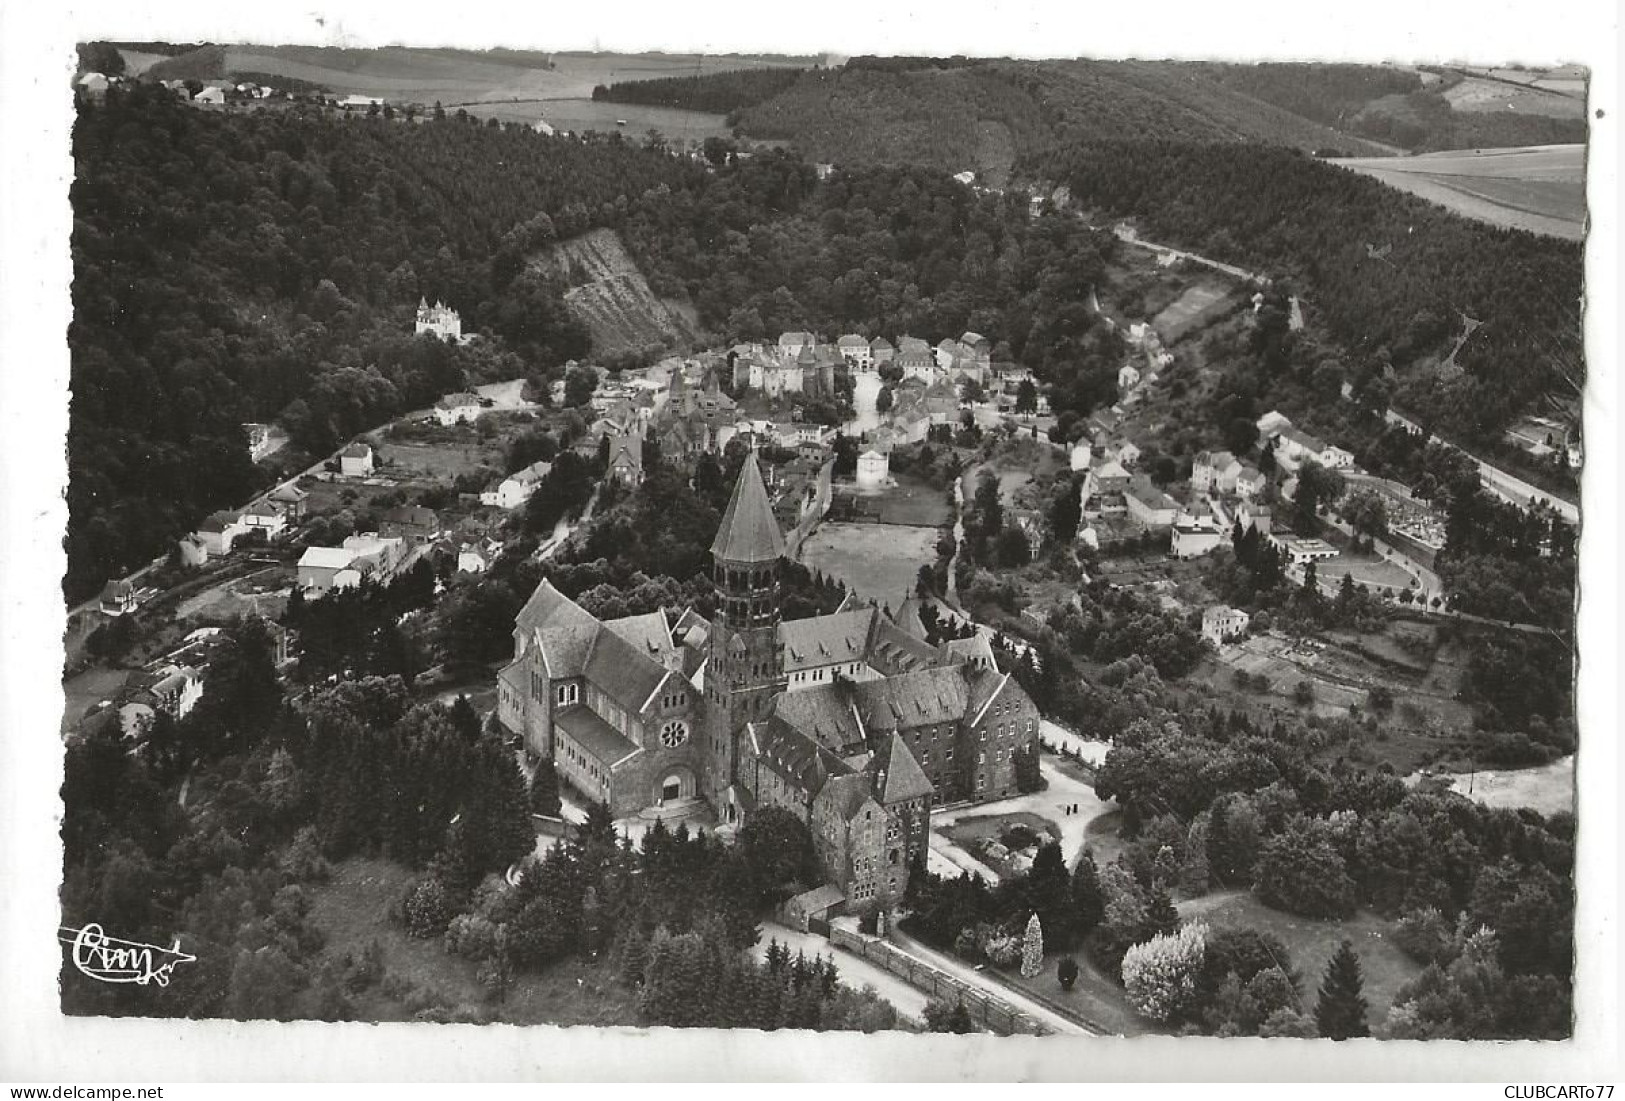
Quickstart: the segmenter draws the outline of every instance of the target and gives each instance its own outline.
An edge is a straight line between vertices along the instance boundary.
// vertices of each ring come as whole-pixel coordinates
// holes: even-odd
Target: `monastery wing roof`
[[[816,796],[831,778],[851,775],[851,769],[836,755],[776,715],[765,722],[750,724],[750,732],[758,758],[765,766],[787,779],[802,790]]]
[[[630,644],[641,653],[653,660],[660,661],[675,648],[664,612],[655,611],[646,614],[630,616],[603,622],[603,626]]]
[[[781,622],[779,629],[779,637],[784,647],[784,666],[787,673],[840,662],[865,661],[872,621],[877,614],[873,608],[862,609]]]
[[[888,676],[938,665],[938,653],[924,639],[911,633],[884,616],[875,618],[870,638],[867,659],[871,666]]]
[[[864,682],[854,686],[854,703],[866,729],[873,731],[903,728],[963,720],[971,702],[970,679],[961,667],[945,668],[937,667]]]
[[[863,730],[853,712],[851,689],[847,684],[834,684],[781,694],[775,700],[775,718],[805,737],[833,751],[841,751],[863,742]]]
[[[570,707],[559,713],[554,721],[560,729],[606,766],[612,766],[637,752],[639,748],[587,707]]]
[[[785,548],[784,540],[773,514],[754,451],[749,452],[746,458],[711,550],[714,557],[722,561],[751,564],[772,562],[783,556]]]
[[[943,645],[943,652],[954,659],[961,659],[973,661],[985,661],[988,667],[995,667],[995,657],[988,637],[979,631],[967,638],[948,639]]]
[[[868,800],[872,789],[872,778],[868,775],[846,774],[831,778],[822,797],[834,810],[840,821],[850,821]]]
[[[613,631],[600,627],[585,662],[584,673],[586,679],[616,703],[634,715],[641,712],[669,673],[665,667]]]
[[[886,805],[931,795],[934,787],[900,736],[893,734],[887,739],[889,746],[876,755],[870,766],[875,776],[875,795],[881,804]]]

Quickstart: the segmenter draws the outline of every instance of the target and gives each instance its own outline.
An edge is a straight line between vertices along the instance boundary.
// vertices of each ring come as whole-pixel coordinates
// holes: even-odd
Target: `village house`
[[[1234,492],[1237,496],[1245,500],[1253,499],[1264,491],[1267,479],[1256,467],[1243,464],[1235,479]]]
[[[374,451],[367,443],[358,441],[349,445],[340,452],[339,460],[340,474],[349,477],[366,477],[372,475],[374,468]]]
[[[816,345],[816,339],[810,332],[800,331],[788,331],[780,335],[778,342],[778,353],[781,361],[795,361],[804,350],[810,350]]]
[[[380,520],[379,533],[382,537],[403,539],[410,547],[430,542],[440,531],[440,521],[435,511],[426,507],[402,505],[388,510]]]
[[[355,556],[347,549],[340,547],[313,547],[306,548],[298,562],[297,571],[298,585],[307,593],[320,596],[334,590],[353,587],[360,584],[362,576],[361,571],[353,566]]]
[[[192,102],[201,104],[224,105],[226,101],[225,88],[213,85],[207,85],[192,98]]]
[[[895,358],[896,350],[890,341],[883,337],[876,337],[870,344],[870,351],[871,361],[877,369],[891,363]]]
[[[1119,391],[1125,393],[1133,389],[1141,381],[1141,372],[1132,363],[1125,363],[1118,369],[1117,382]]]
[[[136,589],[130,581],[121,579],[108,581],[100,596],[99,609],[104,615],[115,617],[134,611],[136,607]]]
[[[258,461],[269,452],[271,440],[271,430],[269,425],[263,423],[249,422],[242,425],[247,440],[247,444],[251,460]]]
[[[458,546],[456,571],[466,573],[484,573],[495,561],[500,545],[490,541],[464,542]]]
[[[1176,519],[1171,537],[1170,554],[1175,559],[1186,560],[1206,555],[1227,541],[1227,537],[1210,515],[1196,516],[1182,512]]]
[[[1137,522],[1148,529],[1169,528],[1174,524],[1179,508],[1178,502],[1152,484],[1148,478],[1140,477],[1132,480],[1123,494],[1128,513]]]
[[[181,565],[189,567],[199,567],[206,564],[209,556],[209,551],[201,536],[196,533],[191,533],[178,540],[177,551]]]
[[[230,553],[235,539],[247,531],[247,527],[236,512],[221,510],[213,513],[202,522],[195,533],[209,556],[219,557]]]
[[[544,461],[538,461],[511,474],[480,494],[481,505],[506,509],[517,508],[524,504],[550,471],[552,463]]]
[[[837,340],[836,345],[840,355],[851,368],[866,371],[872,369],[874,362],[870,342],[857,334],[846,334]]]
[[[1319,538],[1305,538],[1281,534],[1269,534],[1268,538],[1283,554],[1290,565],[1300,566],[1337,557],[1340,551]]]
[[[1048,528],[1045,516],[1038,511],[1026,509],[1011,509],[1007,512],[1011,522],[1027,538],[1029,546],[1029,557],[1036,561],[1042,553],[1046,541]]]
[[[1092,458],[1092,445],[1085,439],[1081,438],[1073,443],[1069,451],[1069,469],[1074,472],[1084,471],[1090,469]]]
[[[468,392],[460,392],[443,396],[434,404],[433,415],[440,425],[447,427],[462,423],[475,423],[484,411],[482,401],[478,395]]]
[[[1270,506],[1244,500],[1238,506],[1236,512],[1236,522],[1240,524],[1243,530],[1253,528],[1262,536],[1268,536],[1272,530],[1273,511]]]
[[[1125,438],[1109,444],[1102,449],[1104,454],[1114,459],[1125,468],[1131,468],[1136,465],[1141,455],[1141,450],[1131,441]]]
[[[872,448],[860,454],[857,460],[856,483],[860,488],[878,488],[884,485],[889,478],[889,453],[882,449]]]
[[[905,379],[917,379],[929,384],[938,378],[938,368],[935,355],[930,345],[923,340],[910,336],[904,336],[899,339],[898,349],[894,362],[902,372]]]
[[[309,493],[290,482],[276,488],[265,499],[281,512],[291,524],[296,524],[307,515]]]
[[[1203,637],[1217,647],[1244,636],[1250,626],[1250,617],[1247,612],[1224,605],[1211,605],[1204,610],[1201,629]]]
[[[460,343],[462,339],[461,321],[458,313],[437,300],[433,307],[428,304],[426,298],[421,298],[416,314],[415,335],[431,334],[441,339]]]
[[[1193,460],[1190,484],[1193,490],[1204,493],[1213,492],[1227,494],[1235,492],[1237,481],[1243,469],[1242,465],[1230,451],[1209,452],[1204,451],[1198,453]]]
[[[269,501],[263,498],[249,505],[240,515],[239,522],[245,534],[256,531],[263,532],[267,541],[279,538],[283,533],[287,525],[287,519],[284,513]]]
[[[642,435],[636,432],[626,434],[617,434],[610,437],[608,461],[605,473],[606,478],[626,488],[635,488],[642,483],[644,474],[643,464]]]

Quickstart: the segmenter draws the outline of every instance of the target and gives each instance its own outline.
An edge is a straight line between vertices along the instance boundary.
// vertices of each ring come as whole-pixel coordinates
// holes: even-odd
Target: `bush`
[[[409,888],[403,903],[403,915],[409,934],[415,937],[428,938],[441,936],[457,912],[451,893],[439,878],[431,875],[422,878]]]
[[[1193,1004],[1204,959],[1206,926],[1197,922],[1170,934],[1160,934],[1143,943],[1129,947],[1122,960],[1122,972],[1126,995],[1136,1010],[1152,1020],[1165,1022],[1178,1018]]]
[[[1393,939],[1406,954],[1424,965],[1445,961],[1452,952],[1453,930],[1438,909],[1432,906],[1408,910],[1400,917],[1393,934]]]
[[[1057,966],[1057,975],[1058,981],[1063,990],[1071,991],[1078,977],[1080,969],[1077,960],[1071,956],[1065,956],[1060,959]]]

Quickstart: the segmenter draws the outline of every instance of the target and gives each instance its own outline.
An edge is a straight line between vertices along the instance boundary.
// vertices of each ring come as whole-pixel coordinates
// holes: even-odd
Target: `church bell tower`
[[[707,770],[712,797],[718,800],[734,778],[739,738],[746,723],[768,718],[774,697],[785,688],[782,642],[779,637],[781,568],[785,548],[753,450],[747,455],[712,548],[713,579],[719,603],[710,628],[708,657],[704,679],[708,716]]]

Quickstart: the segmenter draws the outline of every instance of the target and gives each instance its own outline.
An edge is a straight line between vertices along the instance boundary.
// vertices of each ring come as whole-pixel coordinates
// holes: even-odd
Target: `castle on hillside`
[[[665,811],[675,815],[703,799],[725,825],[739,826],[762,807],[782,807],[807,823],[827,880],[839,888],[853,910],[891,908],[903,897],[911,867],[924,865],[932,803],[992,800],[1016,794],[1017,756],[1037,751],[1038,713],[1012,676],[999,672],[983,636],[928,645],[916,617],[849,605],[830,615],[783,622],[780,616],[780,578],[785,548],[754,453],[747,456],[711,550],[719,609],[709,622],[692,611],[660,611],[601,622],[543,580],[516,618],[514,659],[498,673],[498,719],[580,791],[607,804],[616,817]]]
[[[461,342],[462,338],[460,317],[457,312],[438,301],[432,306],[427,303],[426,298],[421,297],[416,316],[415,335],[429,333],[453,342]]]

